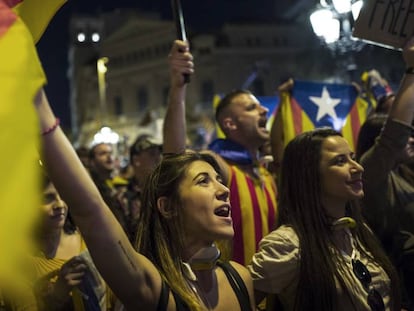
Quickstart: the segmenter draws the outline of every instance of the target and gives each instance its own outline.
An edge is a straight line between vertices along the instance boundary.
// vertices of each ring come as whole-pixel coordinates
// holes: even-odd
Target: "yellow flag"
[[[0,14],[4,17],[0,21],[0,82],[0,106],[0,144],[2,148],[0,155],[0,171],[3,177],[3,181],[0,190],[0,247],[2,255],[0,257],[0,284],[13,277],[22,255],[21,251],[29,247],[29,236],[33,234],[33,223],[40,205],[40,195],[38,154],[39,130],[38,123],[33,104],[34,98],[38,90],[45,84],[46,80],[34,43],[40,36],[52,16],[51,13],[48,20],[39,21],[33,24],[36,29],[32,32],[19,16],[19,12],[31,13],[36,18],[45,18],[44,4],[52,1],[24,1],[13,11],[9,6],[13,1],[0,0]],[[25,4],[30,4],[31,11],[25,8]],[[55,11],[57,1],[53,1],[55,5]]]
[[[34,42],[37,43],[46,29],[51,19],[59,9],[67,0],[24,0],[15,7],[14,10],[24,22],[31,33],[33,38]]]
[[[216,121],[216,137],[222,139],[226,138],[224,133]],[[222,97],[220,95],[216,94],[213,98],[213,111],[215,112],[218,105]]]

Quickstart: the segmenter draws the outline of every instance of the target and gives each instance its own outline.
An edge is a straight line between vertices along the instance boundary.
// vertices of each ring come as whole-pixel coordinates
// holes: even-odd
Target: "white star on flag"
[[[318,110],[317,114],[316,121],[319,121],[323,116],[328,115],[332,117],[335,121],[337,118],[337,116],[334,108],[341,102],[341,99],[337,98],[331,98],[326,86],[324,86],[322,92],[321,97],[311,96],[309,96],[309,98],[314,104],[318,106]]]

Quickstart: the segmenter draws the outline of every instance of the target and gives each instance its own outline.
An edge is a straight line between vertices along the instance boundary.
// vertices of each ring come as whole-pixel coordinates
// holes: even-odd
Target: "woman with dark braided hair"
[[[400,310],[400,297],[396,272],[381,248],[377,240],[362,218],[358,202],[364,196],[362,180],[363,167],[355,161],[355,156],[348,143],[338,132],[329,128],[322,128],[299,135],[288,144],[285,150],[281,168],[280,183],[280,214],[281,226],[267,236],[261,241],[259,250],[254,256],[250,268],[256,292],[256,302],[262,300],[266,294],[276,294],[285,310]]]

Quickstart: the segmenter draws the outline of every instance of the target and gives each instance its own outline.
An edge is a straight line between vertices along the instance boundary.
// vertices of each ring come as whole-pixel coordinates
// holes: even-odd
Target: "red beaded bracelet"
[[[60,120],[61,119],[57,118],[55,119],[55,123],[49,128],[45,130],[41,133],[43,136],[47,135],[54,131],[60,124]]]

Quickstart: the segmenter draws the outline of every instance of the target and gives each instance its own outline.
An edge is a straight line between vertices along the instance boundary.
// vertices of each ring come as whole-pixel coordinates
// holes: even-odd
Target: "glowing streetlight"
[[[101,143],[101,142],[114,144],[115,146],[119,142],[120,138],[118,134],[109,127],[105,125],[107,120],[106,119],[107,110],[106,109],[106,74],[108,70],[107,65],[109,58],[107,57],[102,57],[97,60],[98,89],[99,87],[99,97],[101,109],[100,108],[101,114],[101,123],[102,127],[94,136],[92,144]]]
[[[106,65],[108,63],[109,59],[106,57],[102,57],[97,60],[97,69],[98,81],[99,97],[101,109],[101,119],[102,123],[106,123],[106,78],[105,80],[106,73],[108,69]]]
[[[96,32],[91,35],[91,40],[96,43],[100,41],[100,34]]]
[[[94,145],[100,143],[110,143],[116,145],[119,141],[120,138],[118,134],[109,127],[105,126],[104,125],[94,136],[93,141],[91,145]]]
[[[78,42],[85,42],[86,39],[86,35],[82,32],[81,32],[77,34],[77,38]]]
[[[352,27],[354,22],[357,18],[363,4],[363,0],[321,0],[318,8],[310,16],[310,21],[314,32],[333,52],[345,53],[353,50],[358,51],[363,47],[363,43],[352,37]]]

